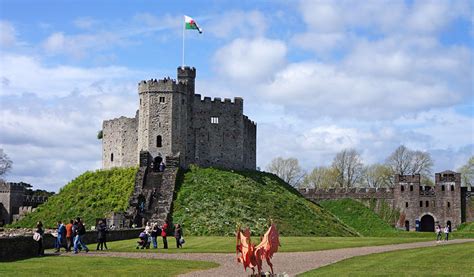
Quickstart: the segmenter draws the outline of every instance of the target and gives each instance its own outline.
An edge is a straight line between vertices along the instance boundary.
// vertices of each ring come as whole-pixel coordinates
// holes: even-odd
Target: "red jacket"
[[[162,227],[161,235],[162,237],[166,237],[167,235],[166,231],[168,227],[168,225],[166,222]]]

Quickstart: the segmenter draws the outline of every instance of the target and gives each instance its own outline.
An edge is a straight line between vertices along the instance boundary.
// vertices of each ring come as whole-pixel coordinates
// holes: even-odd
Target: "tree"
[[[364,186],[376,188],[381,187],[390,187],[392,184],[392,177],[393,175],[391,169],[387,166],[379,163],[368,166],[366,166],[363,171],[362,184],[363,182]]]
[[[333,169],[337,170],[338,174],[337,182],[341,187],[345,187],[349,188],[354,186],[360,180],[362,173],[363,165],[361,161],[360,154],[354,149],[345,149],[340,152],[336,154],[332,164]]]
[[[302,183],[302,187],[313,188],[331,188],[337,185],[337,181],[338,175],[338,171],[331,167],[320,166],[313,169],[311,173],[306,175]]]
[[[471,156],[466,164],[461,167],[461,168],[457,171],[461,173],[462,186],[474,187],[474,156]]]
[[[305,175],[305,173],[299,165],[299,161],[295,158],[291,158],[285,159],[281,157],[276,157],[278,158],[273,159],[267,167],[267,171],[273,173],[292,186],[298,187]]]
[[[431,156],[428,152],[418,151],[414,151],[409,149],[403,145],[401,145],[388,157],[386,161],[386,165],[389,166],[394,174],[407,175],[419,174],[427,177],[431,174],[433,163]]]
[[[11,168],[13,163],[8,156],[4,151],[4,150],[0,148],[0,178],[6,174]]]

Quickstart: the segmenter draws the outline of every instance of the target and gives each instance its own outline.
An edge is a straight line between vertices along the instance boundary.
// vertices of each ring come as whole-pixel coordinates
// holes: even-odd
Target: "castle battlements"
[[[190,164],[197,164],[201,166],[215,166],[234,169],[256,169],[256,124],[243,114],[243,99],[239,97],[233,98],[207,97],[201,98],[201,94],[195,94],[195,85],[196,69],[192,67],[177,67],[177,79],[166,78],[158,80],[154,79],[138,83],[139,105],[138,111],[135,118],[121,117],[117,119],[104,121],[103,128],[103,168],[134,166],[138,164],[140,151],[147,151],[155,159],[162,157],[180,155],[180,165],[186,167]]]

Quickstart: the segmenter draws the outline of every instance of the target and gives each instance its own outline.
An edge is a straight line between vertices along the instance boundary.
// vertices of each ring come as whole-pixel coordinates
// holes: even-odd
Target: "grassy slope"
[[[133,190],[134,180],[137,168],[117,168],[109,170],[100,170],[93,172],[86,172],[69,183],[60,190],[60,193],[50,198],[46,203],[42,205],[34,212],[27,215],[24,219],[13,225],[13,227],[33,227],[37,221],[41,220],[46,227],[54,227],[57,220],[68,220],[79,216],[84,219],[88,226],[95,225],[95,219],[104,217],[104,215],[112,211],[125,211],[128,206],[128,200]]]
[[[351,258],[337,263],[304,273],[298,276],[370,276],[374,275],[381,276],[457,276],[471,276],[474,272],[474,263],[471,262],[474,255],[474,243],[465,243],[456,245],[438,245],[433,247],[396,251]]]
[[[344,225],[332,215],[320,207],[302,198],[297,191],[272,174],[252,171],[240,172],[229,171],[207,168],[192,167],[185,175],[184,180],[180,188],[174,203],[173,216],[174,222],[182,223],[185,233],[195,235],[233,235],[237,225],[249,226],[255,235],[263,234],[267,227],[269,219],[273,219],[282,235],[289,236],[313,235],[320,236],[351,236],[355,234],[353,230]]]
[[[344,248],[384,245],[392,244],[409,243],[413,242],[433,240],[432,237],[345,237],[280,237],[280,246],[278,252],[290,252],[313,251]],[[124,240],[120,241],[106,242],[110,252],[117,252],[164,253],[235,253],[235,249],[236,241],[235,237],[211,236],[202,237],[185,236],[186,242],[182,249],[176,249],[175,243],[175,239],[171,237],[168,238],[169,249],[166,250],[162,249],[162,242],[160,237],[158,240],[158,249],[135,249],[137,239]],[[253,243],[260,243],[258,235],[251,238]]]
[[[47,256],[49,257],[35,258],[12,262],[4,263],[0,263],[0,276],[100,276],[174,276],[196,270],[201,270],[216,267],[219,265],[211,262],[193,261],[162,260],[152,259],[111,258],[107,257],[67,256]]]
[[[375,212],[359,202],[351,199],[343,199],[339,200],[331,200],[323,201],[319,204],[335,215],[345,223],[360,233],[365,236],[379,236],[394,235],[400,233],[400,232],[393,228],[385,221],[380,218]]]

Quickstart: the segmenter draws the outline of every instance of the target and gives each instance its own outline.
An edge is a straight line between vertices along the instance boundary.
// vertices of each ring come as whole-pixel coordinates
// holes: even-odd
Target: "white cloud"
[[[17,40],[17,33],[14,27],[11,23],[7,21],[1,20],[0,23],[0,46],[5,47],[10,47],[16,44]]]
[[[98,21],[90,17],[81,17],[74,20],[73,23],[75,26],[81,29],[90,29],[95,26],[98,22]]]
[[[211,18],[206,23],[205,31],[219,38],[240,37],[258,37],[263,36],[267,28],[267,21],[264,15],[259,11],[229,11]]]
[[[285,64],[285,59],[287,50],[286,45],[282,41],[263,38],[258,38],[254,39],[237,39],[217,50],[214,57],[214,66],[217,73],[227,78],[238,81],[251,82],[267,80],[271,78],[274,73]]]

